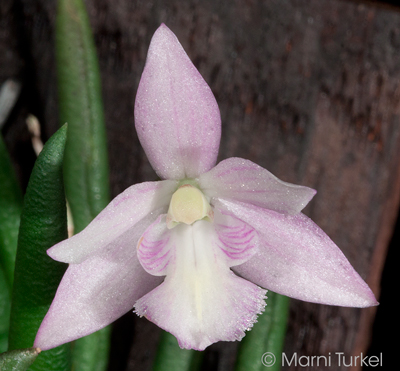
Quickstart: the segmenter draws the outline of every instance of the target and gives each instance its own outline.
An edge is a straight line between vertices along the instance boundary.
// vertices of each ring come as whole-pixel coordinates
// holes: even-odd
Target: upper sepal
[[[221,133],[221,122],[219,108],[212,92],[185,52],[175,35],[163,23],[155,33],[151,41],[145,66],[138,89],[135,104],[135,124],[139,139],[152,166],[160,177],[166,179],[173,179],[194,178],[207,171],[215,165],[218,151]]]

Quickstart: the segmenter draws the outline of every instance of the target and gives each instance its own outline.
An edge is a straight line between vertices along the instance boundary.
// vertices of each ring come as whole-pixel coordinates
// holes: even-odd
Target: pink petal
[[[219,146],[221,131],[220,115],[217,103],[209,87],[188,57],[175,35],[163,23],[155,33],[151,41],[144,70],[137,93],[135,105],[135,123],[139,139],[154,169],[161,178],[175,179],[194,178],[207,171],[215,165]]]
[[[64,275],[52,304],[40,327],[35,340],[35,346],[45,350],[90,334],[106,326],[133,308],[134,304],[138,299],[161,283],[163,278],[152,276],[145,272],[138,261],[135,249],[138,240],[143,230],[156,218],[153,216],[148,218],[142,227],[131,230],[122,235],[99,254],[93,255],[80,264],[71,264]]]
[[[260,245],[257,253],[250,260],[232,269],[241,276],[261,286],[281,294],[305,301],[334,305],[356,307],[364,307],[378,305],[374,295],[368,286],[353,268],[340,250],[326,234],[310,219],[301,213],[293,216],[283,214],[242,203],[222,200],[215,200],[216,208],[230,212],[256,229],[260,237]]]
[[[215,243],[216,234],[212,223],[200,220],[191,225],[181,224],[170,230],[170,245],[175,259],[174,263],[168,265],[167,274],[164,283],[143,297],[135,304],[136,312],[176,336],[182,348],[202,350],[212,343],[222,340],[227,341],[240,340],[256,320],[258,314],[263,311],[265,304],[265,291],[250,283],[234,275],[226,264],[223,254]]]
[[[175,181],[162,181],[158,182],[149,182],[133,185],[119,195],[80,233],[70,238],[59,243],[48,250],[48,255],[58,261],[69,263],[80,263],[95,253],[100,251],[117,238],[124,233],[149,214],[154,212],[159,209],[166,211],[173,192],[176,190],[177,184]],[[157,215],[161,214],[160,210]]]
[[[158,276],[166,275],[170,261],[174,258],[171,252],[170,235],[170,231],[167,227],[166,218],[166,214],[159,216],[154,223],[151,224],[146,230],[138,242],[137,251],[138,258],[143,268],[150,274]]]
[[[242,264],[247,261],[257,252],[257,248],[259,244],[257,232],[248,224],[228,214],[222,214],[219,210],[215,210],[214,226],[216,234],[214,241],[215,245],[223,252],[223,256],[227,266],[231,267]]]
[[[203,192],[208,196],[243,202],[282,213],[295,214],[301,211],[315,195],[316,191],[308,187],[291,184],[282,181],[265,169],[248,160],[237,158],[230,158],[221,162],[207,173],[200,175],[199,180],[199,185]]]

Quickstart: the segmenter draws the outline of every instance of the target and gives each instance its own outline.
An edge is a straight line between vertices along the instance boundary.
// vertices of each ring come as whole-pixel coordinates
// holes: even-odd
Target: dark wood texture
[[[319,191],[305,211],[341,248],[352,264],[379,297],[381,273],[398,212],[400,188],[400,14],[393,8],[380,8],[368,3],[327,0],[269,0],[204,1],[118,0],[88,0],[87,5],[100,58],[111,167],[111,187],[113,197],[133,183],[156,178],[137,139],[134,127],[133,111],[135,95],[152,33],[164,21],[175,33],[215,94],[221,110],[223,129],[219,159],[235,156],[249,159],[268,169],[283,180],[309,186]],[[27,113],[34,113],[41,121],[43,138],[47,139],[58,128],[54,55],[55,0],[2,0],[0,6],[0,83],[11,77],[19,79],[23,85],[22,95],[3,130],[23,185],[29,175],[33,155],[24,123]],[[332,370],[350,369],[338,366],[335,352],[343,352],[347,358],[366,352],[370,341],[375,309],[353,309],[318,305],[292,300],[285,355],[332,355]],[[112,358],[112,370],[149,370],[160,330],[145,320],[130,317],[117,323]],[[237,343],[212,345],[206,352],[207,369],[232,370]],[[315,364],[309,367],[287,366],[283,370],[319,370]],[[132,341],[127,361],[128,346],[120,341]]]

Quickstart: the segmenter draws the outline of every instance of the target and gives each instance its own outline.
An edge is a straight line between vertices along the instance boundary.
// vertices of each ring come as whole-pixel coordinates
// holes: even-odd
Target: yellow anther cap
[[[167,216],[167,225],[170,230],[179,223],[191,224],[198,220],[205,219],[212,221],[213,217],[213,212],[211,207],[204,195],[199,189],[189,184],[184,184],[172,195]]]

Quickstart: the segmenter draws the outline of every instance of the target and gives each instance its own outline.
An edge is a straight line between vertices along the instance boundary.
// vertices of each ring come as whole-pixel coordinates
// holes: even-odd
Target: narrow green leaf
[[[90,222],[109,202],[108,164],[107,147],[101,92],[100,74],[94,42],[85,6],[82,0],[59,0],[56,25],[56,51],[58,78],[60,123],[69,122],[69,134],[66,148],[64,169],[66,193],[71,210],[75,233],[81,232]],[[90,371],[100,371],[105,369],[108,362],[108,352],[110,328],[75,341],[73,352],[73,362],[75,370]]]
[[[0,269],[0,353],[5,352],[8,348],[9,319],[10,317],[11,298],[10,290],[6,281],[4,273],[2,269]]]
[[[260,371],[265,370],[267,365],[269,371],[278,371],[281,367],[281,359],[286,331],[287,321],[289,306],[289,298],[275,293],[268,290],[267,306],[263,314],[259,316],[258,321],[246,335],[240,344],[236,364],[235,371]]]
[[[275,355],[276,359],[275,364],[269,366],[269,370],[274,371],[279,371],[281,368],[282,353],[285,339],[288,319],[289,311],[290,298],[285,296],[274,293],[275,296],[274,301],[274,306],[273,319],[272,323],[271,330],[267,339],[267,344],[266,346],[267,352],[270,352]],[[268,364],[268,358],[267,361]]]
[[[63,155],[66,139],[67,129],[66,125],[54,134],[47,142],[35,163],[25,195],[19,234],[12,298],[9,344],[10,350],[32,347],[38,329],[51,304],[60,281],[67,265],[53,260],[46,254],[46,250],[67,237],[66,205],[64,191],[62,169]],[[54,371],[70,370],[70,345],[66,344],[41,353],[29,370]]]
[[[203,357],[203,352],[192,350],[181,349],[175,337],[170,333],[163,331],[161,335],[156,357],[153,366],[153,371],[196,371],[200,369],[201,364]]]
[[[22,207],[22,194],[3,139],[0,134],[0,264],[4,272],[6,280],[11,290],[14,273],[14,269],[17,246],[18,232]]]
[[[74,371],[83,371],[106,370],[108,365],[108,355],[110,343],[111,330],[111,326],[107,326],[107,327],[97,332],[75,341],[73,349],[73,359]]]
[[[6,351],[8,347],[8,339],[9,321],[11,302],[11,294],[14,271],[15,259],[17,247],[18,232],[22,207],[22,194],[13,169],[10,158],[1,134],[0,135],[0,353]]]
[[[109,192],[107,146],[101,92],[100,75],[95,47],[86,10],[82,0],[59,0],[56,28],[56,50],[58,79],[60,124],[68,123],[68,138],[65,153],[65,183],[67,198],[70,205],[74,223],[75,234],[79,232],[109,203]]]
[[[22,349],[14,350],[4,353],[0,354],[0,371],[24,371],[28,369],[32,364],[35,360],[40,352],[40,348],[29,348],[27,349]]]

